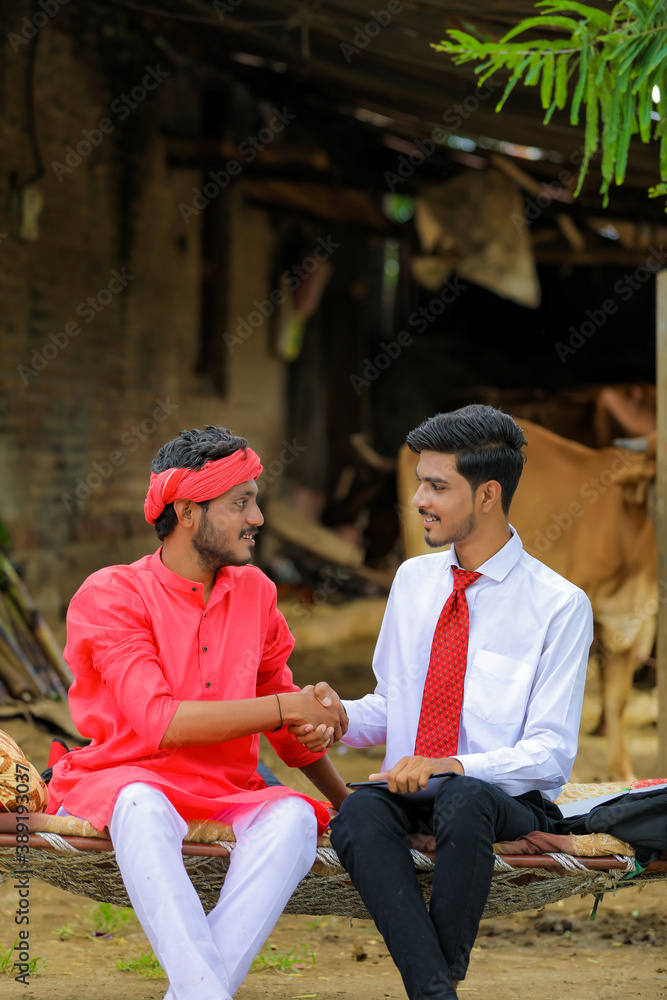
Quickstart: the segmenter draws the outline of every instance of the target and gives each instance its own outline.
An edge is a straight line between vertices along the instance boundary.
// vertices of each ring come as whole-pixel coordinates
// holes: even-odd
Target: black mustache
[[[422,508],[418,508],[418,513],[422,516],[426,516],[431,517],[437,520],[441,520],[431,512],[430,512]]]
[[[247,529],[243,531],[240,537],[241,539],[244,535],[251,534],[253,538],[254,537],[259,533],[259,529]]]

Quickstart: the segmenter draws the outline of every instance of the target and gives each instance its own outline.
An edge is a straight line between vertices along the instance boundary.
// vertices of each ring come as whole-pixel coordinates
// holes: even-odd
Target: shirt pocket
[[[466,674],[464,693],[463,710],[489,724],[500,725],[518,724],[523,720],[532,682],[533,665],[504,655],[485,650],[477,650]]]

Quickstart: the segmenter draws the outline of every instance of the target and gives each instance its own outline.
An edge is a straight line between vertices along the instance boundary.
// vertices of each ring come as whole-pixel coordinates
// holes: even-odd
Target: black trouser
[[[499,840],[512,840],[534,830],[554,832],[554,824],[547,811],[556,819],[561,814],[536,792],[514,799],[489,783],[465,776],[455,775],[442,782],[433,804],[414,802],[410,797],[393,794],[385,788],[364,787],[345,799],[341,811],[331,824],[331,842],[381,933],[400,972],[410,1000],[452,1000],[456,996],[450,980],[464,978],[493,875],[493,843]],[[422,895],[409,851],[409,834],[415,832],[435,834],[437,855],[429,913]]]

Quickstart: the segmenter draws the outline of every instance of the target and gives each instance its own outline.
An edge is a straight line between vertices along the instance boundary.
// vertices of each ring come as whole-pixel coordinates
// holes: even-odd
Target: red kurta
[[[162,750],[158,747],[181,700],[238,700],[297,690],[286,662],[295,642],[281,613],[277,610],[275,585],[257,568],[252,565],[220,569],[208,603],[204,604],[202,584],[187,580],[165,568],[159,551],[130,565],[107,567],[89,577],[72,599],[68,613],[68,639],[65,656],[76,678],[68,694],[72,717],[79,731],[93,742],[88,746],[65,755],[55,766],[49,789],[49,813],[61,806],[101,829],[108,823],[120,788],[137,780],[159,786],[185,819],[209,818],[225,806],[298,793],[285,787],[268,788],[257,773],[259,734],[211,745]],[[300,745],[285,729],[266,735],[282,759],[291,766],[304,766],[319,758]],[[322,803],[312,799],[321,831],[328,825],[329,813]]]

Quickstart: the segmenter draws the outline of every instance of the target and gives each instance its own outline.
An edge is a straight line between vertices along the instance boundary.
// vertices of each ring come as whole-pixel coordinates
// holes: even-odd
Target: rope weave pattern
[[[55,850],[63,853],[64,854],[78,854],[83,853],[79,849],[74,847],[58,834],[47,832],[43,832],[39,835],[52,846]]]
[[[579,860],[568,855],[552,854],[560,868],[514,868],[496,855],[494,877],[484,916],[488,917],[537,908],[573,895],[597,894],[635,884],[667,877],[667,872],[643,873],[628,881],[626,876],[635,870],[634,858],[617,856],[625,864],[625,868],[605,871],[587,869]],[[113,851],[80,851],[58,835],[42,833],[54,850],[34,848],[27,852],[25,864],[18,862],[14,848],[0,846],[0,883],[20,872],[82,896],[122,906],[130,906]],[[366,910],[333,848],[319,848],[313,870],[300,882],[284,912],[295,914],[330,915],[335,914],[368,919]],[[228,866],[229,858],[185,855],[182,860],[207,912],[215,906]],[[430,899],[434,862],[414,849],[412,855],[418,879],[426,902]],[[219,842],[230,852],[235,845],[227,842]]]

